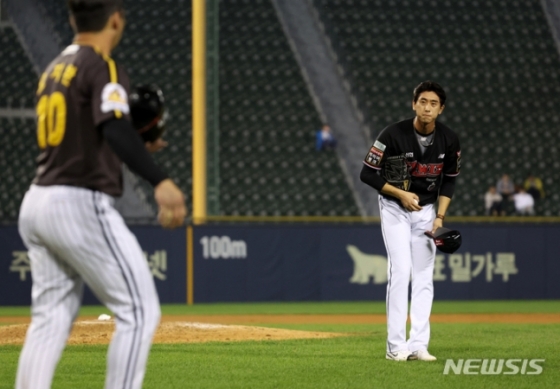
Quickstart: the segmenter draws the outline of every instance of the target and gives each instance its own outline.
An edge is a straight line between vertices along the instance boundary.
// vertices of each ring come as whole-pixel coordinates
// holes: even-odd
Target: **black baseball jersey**
[[[34,183],[41,186],[66,185],[82,187],[103,192],[113,196],[120,196],[122,192],[122,179],[121,162],[104,138],[97,126],[112,118],[124,118],[130,121],[128,100],[129,86],[128,76],[111,58],[102,54],[92,46],[71,45],[62,52],[47,68],[40,78],[37,94],[37,139],[41,152],[37,160],[38,166]]]
[[[459,175],[461,155],[459,138],[450,128],[440,122],[436,121],[435,131],[432,144],[428,146],[423,154],[417,139],[416,132],[413,125],[413,119],[408,119],[389,126],[382,131],[370,149],[364,161],[365,165],[378,171],[387,182],[401,189],[412,192],[418,195],[420,205],[434,203],[437,199],[443,175],[453,177]],[[390,196],[383,194],[387,199],[396,200]]]

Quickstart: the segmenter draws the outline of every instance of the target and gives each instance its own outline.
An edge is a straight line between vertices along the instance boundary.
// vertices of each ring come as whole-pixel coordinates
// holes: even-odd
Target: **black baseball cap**
[[[133,87],[129,97],[130,113],[133,125],[140,134],[145,142],[152,142],[160,138],[165,130],[166,119],[168,115],[162,90],[155,84],[148,84],[146,85],[138,85]]]
[[[430,231],[426,231],[425,234],[426,235],[433,239],[437,249],[442,252],[447,253],[453,253],[459,249],[462,243],[462,239],[461,234],[459,231],[446,228],[440,227],[433,233]]]

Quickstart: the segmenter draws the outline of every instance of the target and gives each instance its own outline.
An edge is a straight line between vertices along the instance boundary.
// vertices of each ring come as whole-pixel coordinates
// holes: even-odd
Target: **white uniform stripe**
[[[134,295],[128,275],[124,270],[122,262],[116,253],[107,235],[107,228],[101,216],[103,212],[103,206],[96,196],[94,191],[92,195],[93,206],[96,218],[102,232],[104,242],[109,250],[112,258],[116,263],[125,282],[126,288],[131,299],[132,303],[132,310],[134,318],[134,326],[132,343],[124,350],[117,350],[117,354],[120,355],[128,354],[126,358],[127,362],[123,381],[123,389],[131,386],[131,382],[127,386],[128,377],[131,376],[130,371],[131,361],[134,351],[134,345],[138,330],[136,323],[138,323],[137,312],[137,300]],[[118,345],[122,347],[122,343]]]
[[[23,365],[22,374],[17,377],[24,376],[19,384],[25,387],[42,388],[50,386],[55,366],[59,358],[70,330],[72,320],[77,312],[80,294],[76,294],[77,298],[73,300],[74,293],[83,285],[74,271],[43,244],[43,237],[37,233],[38,229],[44,229],[53,233],[57,233],[65,229],[57,224],[59,218],[47,218],[36,219],[35,225],[26,224],[22,230],[25,242],[30,250],[30,256],[34,281],[33,292],[33,312],[34,320],[28,334],[31,339],[28,343],[22,356],[28,362]],[[44,208],[46,204],[34,203],[27,206],[27,214],[35,215],[40,208]],[[36,353],[37,348],[47,347],[49,353]],[[66,209],[60,209],[61,213],[68,213]]]
[[[42,341],[48,349],[56,349],[59,343],[59,340],[57,336],[57,330],[61,328],[60,317],[57,315],[53,317],[55,324],[46,328],[51,330],[44,333],[46,340]],[[52,376],[47,378],[43,375],[49,374],[49,369],[45,367],[51,363],[51,355],[42,354],[42,360],[38,362],[37,370],[41,375],[38,376],[38,381],[46,381],[47,379],[52,380]],[[46,274],[45,279],[52,283],[57,275],[55,270],[58,259],[54,256],[54,261],[48,262],[43,260],[40,264]],[[59,297],[53,293],[45,294],[43,290],[40,290],[41,296],[37,296],[41,300],[40,304],[43,308],[48,309],[55,306],[54,303]],[[57,228],[51,225],[54,224],[54,220],[49,220],[52,228]],[[40,288],[44,289],[44,285]]]
[[[433,273],[433,265],[435,253],[433,243],[423,235],[425,231],[431,229],[435,215],[433,204],[424,205],[422,211],[410,212],[401,207],[398,203],[380,197],[381,228],[388,256],[387,315],[388,332],[387,343],[387,352],[395,352],[405,350],[414,351],[427,349],[429,341],[429,316],[433,295],[433,284],[431,280]],[[412,296],[410,310],[411,327],[409,341],[406,340],[406,325],[408,313],[408,291],[412,273]]]
[[[389,303],[390,297],[390,293],[392,274],[392,264],[389,247],[388,246],[388,242],[385,235],[385,231],[383,225],[383,210],[384,208],[383,203],[381,200],[381,196],[379,196],[380,215],[381,223],[381,228],[382,234],[386,247],[387,254],[388,260],[388,280],[386,302],[386,319],[388,323],[389,321],[390,307]],[[392,352],[390,342],[387,341],[387,348],[389,352]]]
[[[123,385],[124,389],[132,387],[136,362],[137,350],[140,345],[143,322],[143,312],[138,287],[132,273],[125,260],[111,231],[108,221],[104,220],[103,213],[103,205],[98,202],[95,191],[93,194],[93,200],[97,218],[98,218],[106,243],[121,271],[133,303],[133,311],[135,323],[133,333],[133,338],[128,357],[127,362]],[[125,273],[125,267],[127,268]]]
[[[71,299],[73,295],[68,293],[76,288],[72,279],[77,276],[76,272],[71,265],[64,261],[57,252],[53,252],[56,259],[55,265],[51,267],[52,277],[58,277],[57,283],[66,287],[57,289],[58,295],[54,294],[50,294],[52,300],[49,304],[50,307],[56,307],[62,313],[55,316],[59,330],[56,332],[59,338],[53,341],[54,344],[64,344],[66,339],[69,335],[73,320],[78,313],[79,307],[79,303],[73,306]],[[76,221],[76,216],[71,203],[67,202],[61,202],[60,210],[62,213],[59,220],[50,219],[53,230],[62,244],[66,246],[72,244],[77,237],[77,232],[79,228]],[[83,288],[83,284],[80,278],[80,288],[79,297],[81,297]],[[66,280],[62,278],[62,272],[69,276]],[[59,304],[64,300],[64,304]]]
[[[84,280],[94,293],[115,315],[117,324],[108,352],[106,388],[131,389],[140,389],[153,336],[160,319],[159,303],[154,281],[137,240],[112,205],[113,199],[105,194],[81,188],[62,186],[43,187],[32,185],[24,200],[20,214],[20,232],[29,251],[33,276],[33,317],[20,358],[16,385],[17,389],[49,389],[54,372],[80,305]]]
[[[102,231],[105,242],[120,270],[124,280],[133,305],[132,310],[134,317],[134,321],[135,323],[133,333],[133,338],[128,355],[123,387],[125,389],[130,386],[127,383],[130,371],[131,361],[133,356],[135,340],[137,337],[138,329],[137,325],[138,321],[137,310],[137,301],[132,290],[131,283],[123,267],[123,265],[109,239],[107,228],[104,224],[103,218],[101,217],[102,213],[102,204],[98,203],[95,192],[92,193],[95,213]]]
[[[131,357],[127,365],[127,372],[125,376],[125,384],[128,378],[128,374],[130,373],[130,387],[132,387],[134,378],[134,373],[136,370],[139,349],[141,344],[141,337],[144,330],[144,324],[145,320],[144,311],[137,282],[129,265],[124,258],[125,258],[114,235],[111,230],[110,224],[106,223],[107,231],[106,231],[110,241],[112,241],[113,247],[118,257],[120,257],[124,267],[128,271],[131,282],[132,290],[133,291],[132,296],[137,298],[136,306],[134,308],[134,314],[136,319],[136,323],[132,345],[130,353]],[[103,221],[103,215],[99,216]]]

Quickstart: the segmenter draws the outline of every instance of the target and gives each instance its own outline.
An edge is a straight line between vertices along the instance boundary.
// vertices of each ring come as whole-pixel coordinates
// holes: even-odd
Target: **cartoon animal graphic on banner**
[[[370,282],[370,278],[373,278],[373,284],[383,284],[387,282],[387,261],[386,257],[379,255],[375,255],[364,253],[355,246],[351,245],[347,245],[346,250],[354,262],[354,272],[349,281],[352,283],[361,284],[367,284]]]

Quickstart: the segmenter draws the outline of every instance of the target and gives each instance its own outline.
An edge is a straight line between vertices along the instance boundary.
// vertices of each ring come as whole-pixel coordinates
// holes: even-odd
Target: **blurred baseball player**
[[[414,118],[392,124],[383,130],[367,154],[361,174],[361,180],[379,191],[381,226],[388,257],[388,281],[386,301],[388,332],[386,359],[401,361],[416,359],[427,361],[437,360],[428,351],[430,332],[429,320],[433,298],[433,273],[435,254],[435,243],[424,234],[427,230],[433,232],[442,225],[455,188],[455,177],[459,174],[461,153],[458,137],[453,131],[436,119],[444,110],[446,95],[441,85],[431,81],[424,81],[414,89],[412,107],[416,114]],[[410,313],[411,329],[408,342],[406,338],[406,326],[408,306],[408,286],[412,278],[412,288]],[[437,214],[434,203],[439,199]]]
[[[73,44],[66,48],[46,69],[40,79],[37,91],[37,140],[41,150],[36,176],[22,203],[19,221],[19,231],[29,251],[33,279],[32,296],[32,319],[20,357],[16,381],[16,389],[37,389],[50,388],[54,372],[80,306],[84,281],[116,317],[116,328],[108,352],[105,388],[141,388],[152,339],[160,318],[159,302],[153,279],[137,241],[113,206],[115,196],[120,196],[122,190],[121,161],[154,186],[155,198],[159,206],[159,221],[165,227],[172,228],[181,225],[186,215],[184,196],[174,183],[155,165],[141,138],[130,122],[128,99],[129,81],[123,69],[115,64],[109,55],[121,39],[125,23],[122,0],[68,0],[72,26],[76,33]]]

